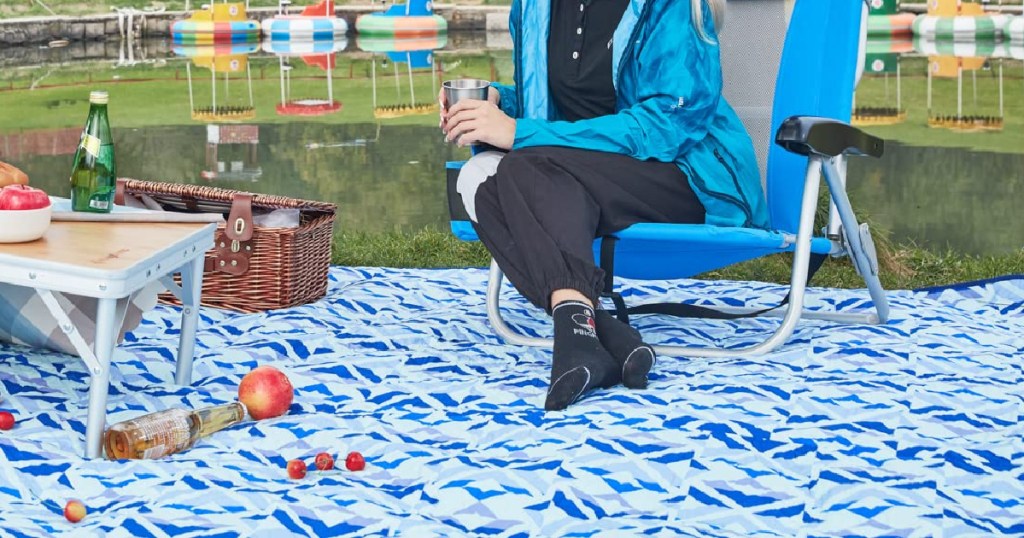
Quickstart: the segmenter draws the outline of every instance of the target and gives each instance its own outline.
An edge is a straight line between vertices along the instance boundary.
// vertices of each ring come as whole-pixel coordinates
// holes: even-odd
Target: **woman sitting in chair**
[[[639,222],[708,224],[767,228],[768,218],[752,143],[736,114],[723,97],[717,29],[724,15],[725,0],[514,0],[511,23],[517,69],[513,86],[492,84],[487,101],[461,101],[443,113],[441,125],[447,139],[463,146],[485,144],[501,150],[479,153],[464,166],[457,186],[479,237],[513,285],[532,303],[553,315],[554,347],[546,410],[562,410],[592,389],[624,384],[628,388],[644,388],[656,356],[637,331],[598,307],[605,274],[593,262],[593,240]]]

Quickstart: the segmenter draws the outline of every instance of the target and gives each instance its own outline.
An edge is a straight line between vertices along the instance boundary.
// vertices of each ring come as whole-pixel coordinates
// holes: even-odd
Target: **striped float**
[[[880,38],[904,36],[910,36],[912,33],[912,29],[916,16],[910,13],[900,13],[891,15],[870,15],[868,18],[867,29],[869,38]]]
[[[357,33],[367,35],[403,37],[428,36],[447,32],[447,21],[442,17],[438,15],[408,16],[391,16],[374,13],[360,16],[356,22]]]
[[[997,21],[994,17],[986,15],[970,16],[942,17],[929,15],[919,15],[913,23],[913,33],[917,36],[929,39],[942,40],[950,40],[964,42],[997,38],[1001,33],[997,25]]]
[[[962,42],[940,41],[919,38],[914,40],[914,47],[919,53],[931,56],[948,56],[962,58],[986,58],[995,56],[1001,48],[993,41]]]
[[[331,41],[346,35],[348,28],[344,19],[332,17],[284,16],[277,16],[263,21],[262,26],[264,36],[273,41]]]
[[[348,42],[345,37],[335,40],[303,41],[280,41],[264,40],[261,45],[263,51],[281,56],[301,56],[313,54],[329,54],[338,52],[346,49]]]
[[[255,21],[248,20],[242,21],[218,22],[184,20],[174,22],[171,29],[174,43],[197,45],[223,43],[241,43],[258,40],[260,29],[259,24]]]
[[[1024,43],[1024,16],[1013,17],[1006,27],[1006,33],[1014,43]]]

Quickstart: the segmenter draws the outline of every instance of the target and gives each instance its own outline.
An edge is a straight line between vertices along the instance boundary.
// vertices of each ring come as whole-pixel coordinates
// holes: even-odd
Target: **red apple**
[[[321,452],[316,455],[315,460],[315,465],[317,469],[322,471],[326,470],[330,470],[334,468],[334,461],[333,457],[329,454],[325,452]]]
[[[64,515],[67,520],[73,523],[77,523],[85,517],[87,512],[86,508],[80,501],[73,500],[68,501],[64,509]]]
[[[0,430],[10,430],[14,427],[15,423],[15,419],[13,415],[9,412],[5,411],[0,411]]]
[[[287,412],[293,400],[294,390],[289,380],[282,372],[271,366],[259,366],[243,377],[238,389],[239,399],[245,406],[249,414],[253,419],[258,420],[280,416]]]
[[[20,184],[9,185],[0,190],[0,210],[28,210],[45,208],[50,205],[49,197],[44,191],[35,188]]]
[[[306,475],[307,468],[304,461],[297,459],[293,459],[288,462],[287,467],[287,471],[290,478],[295,479],[303,479]]]
[[[351,471],[359,471],[365,469],[365,461],[363,457],[359,452],[353,451],[348,454],[345,461],[346,468]]]

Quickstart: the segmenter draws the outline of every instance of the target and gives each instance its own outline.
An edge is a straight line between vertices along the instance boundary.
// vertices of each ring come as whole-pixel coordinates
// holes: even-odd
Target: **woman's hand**
[[[448,108],[447,98],[443,87],[438,95],[440,121],[439,126],[444,131],[448,115],[447,107]],[[487,101],[497,106],[500,106],[500,93],[493,87],[488,87],[488,97]]]
[[[455,140],[462,147],[478,143],[488,144],[497,148],[507,150],[511,149],[515,139],[516,121],[508,116],[495,104],[491,102],[489,97],[488,101],[474,100],[465,100],[459,102],[448,110],[447,120],[443,122],[442,128],[446,135],[446,141]]]

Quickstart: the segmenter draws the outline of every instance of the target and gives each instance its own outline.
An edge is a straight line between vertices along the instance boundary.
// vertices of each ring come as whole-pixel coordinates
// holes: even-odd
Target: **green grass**
[[[334,241],[333,263],[348,266],[373,266],[414,268],[485,267],[491,257],[479,242],[469,243],[458,240],[446,230],[426,229],[411,233],[392,232],[379,234],[349,233],[338,234]],[[887,251],[881,274],[883,285],[888,289],[913,289],[996,277],[1009,274],[1024,274],[1024,249],[1014,253],[989,256],[970,256],[950,252],[936,253],[909,246],[899,246]],[[717,280],[749,280],[784,284],[789,282],[792,256],[784,253],[747,262],[702,275],[697,278]],[[844,288],[861,288],[865,286],[847,258],[828,260],[813,281],[813,286]]]

